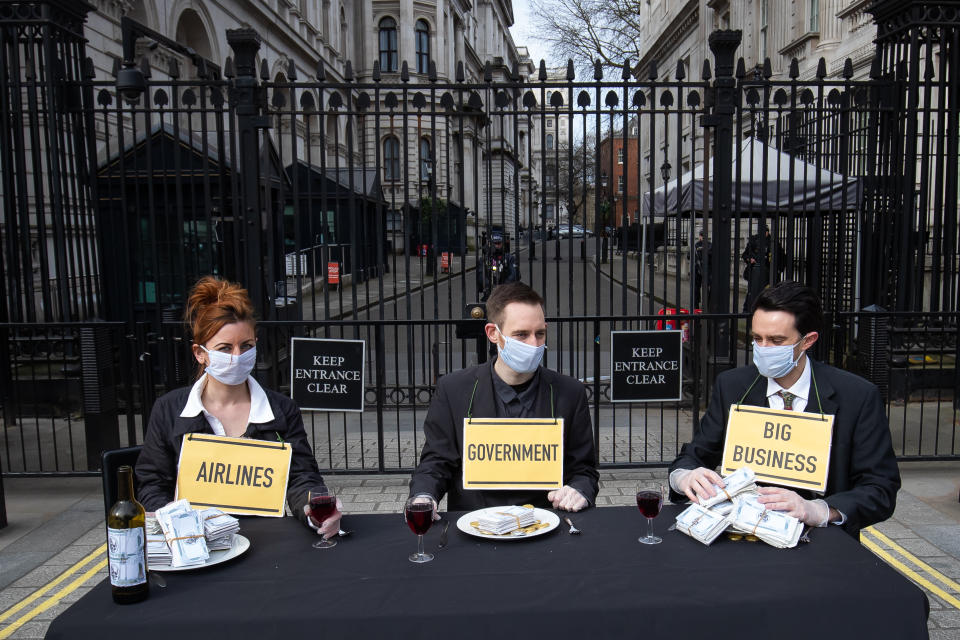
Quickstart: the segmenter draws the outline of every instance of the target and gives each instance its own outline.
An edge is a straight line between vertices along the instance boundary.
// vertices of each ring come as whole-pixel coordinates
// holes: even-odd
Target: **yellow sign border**
[[[819,423],[826,423],[827,433],[826,460],[823,466],[822,481],[818,482],[801,480],[794,478],[786,478],[758,471],[757,467],[751,466],[758,481],[778,485],[809,490],[821,493],[825,492],[829,474],[834,418],[833,414],[827,414],[782,410],[750,405],[732,404],[729,409],[727,425],[724,437],[724,444],[721,461],[721,474],[726,475],[745,465],[743,464],[728,463],[728,454],[734,417],[735,413],[748,413],[812,421]]]
[[[560,430],[558,459],[559,465],[559,477],[557,481],[551,482],[538,481],[534,482],[514,481],[468,481],[468,463],[464,456],[461,461],[462,473],[461,483],[464,490],[554,490],[562,488],[563,484],[564,448],[564,418],[464,418],[461,441],[465,453],[467,446],[467,428],[473,426],[510,426],[514,427],[545,426],[558,425]]]
[[[237,438],[207,434],[187,433],[183,437],[178,465],[178,471],[175,488],[175,500],[179,499],[181,482],[180,477],[180,470],[187,443],[214,443],[220,445],[239,446],[283,450],[287,451],[287,457],[285,461],[286,472],[283,476],[282,491],[279,491],[279,503],[278,507],[244,506],[194,501],[190,501],[192,507],[217,508],[227,513],[262,516],[267,517],[281,517],[285,515],[284,508],[289,480],[289,473],[292,460],[292,446],[285,442],[274,442],[249,438]]]

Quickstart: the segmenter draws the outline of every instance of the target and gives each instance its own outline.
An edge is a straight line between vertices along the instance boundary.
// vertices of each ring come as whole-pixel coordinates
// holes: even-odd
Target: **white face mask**
[[[765,347],[759,346],[754,340],[753,349],[753,360],[760,374],[768,378],[776,379],[785,376],[796,367],[803,354],[803,350],[794,361],[793,356],[793,349],[802,342],[805,336],[801,336],[800,340],[792,345],[769,346]]]
[[[256,360],[256,346],[252,347],[241,355],[236,356],[218,351],[210,351],[201,345],[197,345],[208,354],[209,364],[204,371],[218,381],[227,385],[237,385],[245,382],[255,366]]]
[[[505,336],[497,325],[497,330],[504,339],[504,347],[498,347],[499,356],[510,369],[521,374],[530,373],[536,370],[540,365],[546,345],[533,346],[519,340]]]

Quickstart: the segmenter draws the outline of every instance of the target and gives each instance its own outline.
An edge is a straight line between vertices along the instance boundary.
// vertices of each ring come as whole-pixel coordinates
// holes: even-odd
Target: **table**
[[[167,589],[152,588],[147,602],[125,606],[113,605],[106,579],[53,621],[46,638],[83,638],[108,628],[112,636],[185,640],[189,638],[446,638],[638,638],[831,638],[842,637],[927,638],[927,595],[838,528],[814,530],[811,543],[784,551],[762,543],[719,539],[709,548],[678,532],[666,532],[681,507],[667,506],[654,525],[665,542],[652,547],[636,542],[646,523],[635,508],[596,508],[573,516],[583,535],[569,536],[565,526],[537,538],[493,542],[458,532],[452,512],[448,547],[438,551],[439,526],[425,536],[425,548],[437,554],[434,561],[420,566],[406,561],[417,542],[399,514],[344,516],[344,526],[355,532],[332,549],[313,550],[314,534],[294,519],[244,518],[241,532],[251,540],[251,550],[230,562],[197,571],[165,574]]]

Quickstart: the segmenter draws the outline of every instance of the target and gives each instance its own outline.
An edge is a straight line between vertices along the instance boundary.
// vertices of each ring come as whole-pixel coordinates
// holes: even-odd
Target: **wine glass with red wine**
[[[660,537],[653,535],[652,523],[654,518],[659,514],[663,504],[664,488],[662,484],[654,482],[649,483],[642,483],[637,487],[636,498],[638,508],[642,514],[647,520],[647,534],[638,539],[640,543],[647,544],[658,544],[663,541]]]
[[[313,518],[318,524],[322,524],[324,521],[333,516],[336,511],[336,497],[333,492],[326,488],[321,488],[308,491],[308,502],[310,513]],[[337,544],[336,539],[323,537],[313,544],[313,548],[322,549],[332,548]]]
[[[418,537],[418,551],[407,558],[413,563],[425,563],[434,560],[434,554],[423,553],[423,536],[431,527],[433,520],[433,505],[431,501],[420,498],[409,498],[406,503],[404,509],[405,518],[408,526]]]

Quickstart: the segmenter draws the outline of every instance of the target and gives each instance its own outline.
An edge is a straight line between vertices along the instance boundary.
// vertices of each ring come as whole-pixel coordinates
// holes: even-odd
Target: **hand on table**
[[[549,491],[547,498],[555,509],[575,512],[583,509],[588,506],[588,502],[580,492],[568,485],[564,485],[560,490]]]
[[[722,477],[714,471],[703,467],[699,467],[690,471],[677,481],[676,480],[677,487],[693,503],[700,504],[702,500],[716,496],[716,491],[713,486],[715,484],[721,487],[725,487]]]
[[[829,507],[824,503],[819,503],[804,499],[795,492],[787,489],[776,487],[760,487],[759,492],[760,496],[757,500],[768,509],[782,512],[797,518],[805,524],[813,526],[819,526],[826,521],[829,515]]]
[[[336,499],[336,510],[334,514],[321,523],[317,522],[310,513],[309,505],[304,505],[303,509],[306,516],[307,523],[309,527],[325,538],[337,537],[340,527],[340,521],[342,517],[342,504],[339,498]]]

